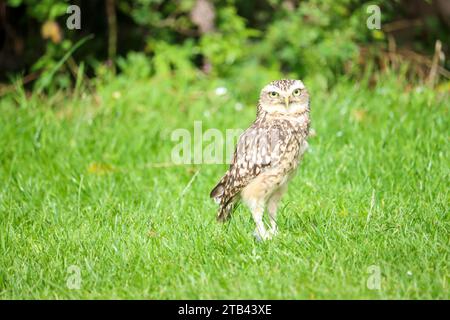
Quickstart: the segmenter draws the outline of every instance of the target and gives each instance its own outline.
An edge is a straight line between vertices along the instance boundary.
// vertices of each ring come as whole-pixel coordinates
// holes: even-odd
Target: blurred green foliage
[[[117,14],[118,44],[119,57],[110,63],[117,64],[119,71],[137,77],[148,77],[152,75],[165,75],[180,71],[193,78],[200,67],[219,77],[230,77],[246,70],[260,73],[263,68],[268,72],[276,71],[302,78],[311,78],[326,87],[334,83],[342,75],[352,76],[361,74],[360,47],[368,45],[381,48],[387,48],[387,38],[382,30],[370,30],[365,26],[369,15],[367,5],[376,4],[382,8],[382,23],[394,21],[401,15],[403,3],[399,1],[380,0],[375,1],[335,0],[278,0],[256,1],[221,0],[211,1],[215,15],[213,31],[201,32],[190,16],[197,0],[180,1],[146,0],[115,0],[114,4]],[[61,32],[61,42],[48,39],[40,47],[40,55],[32,59],[31,71],[41,70],[45,74],[60,66],[45,87],[52,86],[56,89],[69,88],[75,83],[76,77],[67,65],[60,63],[66,53],[81,39],[92,33],[96,38],[87,42],[74,53],[77,60],[87,64],[87,75],[99,75],[105,67],[102,62],[107,60],[108,30],[105,1],[17,0],[7,0],[7,5],[12,8],[25,8],[25,18],[34,20],[36,25],[56,22],[58,29],[52,32]],[[422,49],[432,52],[434,40],[446,34],[444,25],[437,19],[429,18],[431,27],[427,31],[431,31],[426,39],[422,37],[417,41]],[[82,30],[66,30],[65,23],[67,16],[66,9],[69,4],[80,5],[82,13]]]

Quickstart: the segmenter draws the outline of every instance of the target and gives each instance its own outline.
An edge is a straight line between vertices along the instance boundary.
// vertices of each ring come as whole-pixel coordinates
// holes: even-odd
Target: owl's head
[[[259,100],[258,109],[258,113],[264,112],[269,114],[289,116],[296,117],[309,112],[309,95],[302,81],[298,80],[288,80],[284,79],[271,82],[262,89]]]

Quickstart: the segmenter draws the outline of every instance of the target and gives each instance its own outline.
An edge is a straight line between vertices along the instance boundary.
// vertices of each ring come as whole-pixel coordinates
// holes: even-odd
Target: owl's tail
[[[219,204],[222,202],[222,199],[224,195],[226,180],[227,176],[225,175],[213,189],[210,194],[210,198],[214,199],[215,202]]]
[[[225,222],[230,218],[234,207],[234,203],[229,203],[229,204],[222,206],[221,205],[217,213],[217,221],[220,222]]]
[[[225,193],[225,186],[227,178],[226,174],[214,188],[211,192],[210,197],[215,200],[214,201],[220,205],[219,209],[217,213],[217,221],[222,222],[224,222],[229,219],[233,210],[234,205],[233,201],[227,201],[227,199],[224,199]]]

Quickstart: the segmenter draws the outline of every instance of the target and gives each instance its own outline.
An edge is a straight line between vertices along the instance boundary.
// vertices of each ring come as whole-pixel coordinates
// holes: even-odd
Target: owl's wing
[[[230,165],[229,169],[211,193],[211,198],[214,198],[216,202],[220,203],[220,207],[218,217],[219,220],[224,220],[221,214],[229,215],[230,206],[241,190],[260,174],[264,171],[264,169],[270,166],[272,161],[271,156],[273,149],[272,137],[269,128],[253,125],[243,133],[240,137]]]

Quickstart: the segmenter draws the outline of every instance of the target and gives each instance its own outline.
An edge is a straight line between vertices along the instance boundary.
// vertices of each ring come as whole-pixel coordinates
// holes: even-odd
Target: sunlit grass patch
[[[247,208],[240,205],[229,224],[220,225],[215,222],[215,205],[207,195],[227,165],[171,165],[171,132],[178,128],[193,129],[194,121],[201,121],[206,128],[246,128],[254,117],[257,94],[265,78],[248,86],[244,95],[232,80],[203,78],[188,81],[175,78],[130,82],[118,76],[84,97],[57,97],[48,106],[44,96],[10,96],[0,101],[0,215],[0,298],[240,298],[448,298],[449,225],[448,128],[448,96],[420,86],[407,91],[398,79],[387,77],[370,90],[365,84],[343,80],[330,91],[323,90],[315,83],[309,83],[312,99],[312,125],[317,134],[310,142],[311,147],[282,205],[279,224],[281,235],[272,241],[258,244],[252,237],[253,223]],[[372,265],[380,269],[380,289],[370,289],[367,285]],[[71,289],[67,282],[73,275],[71,265],[80,269],[80,289]],[[216,95],[216,87],[227,87],[226,95]],[[244,107],[237,111],[235,104],[240,102]]]

